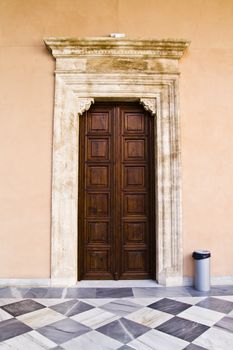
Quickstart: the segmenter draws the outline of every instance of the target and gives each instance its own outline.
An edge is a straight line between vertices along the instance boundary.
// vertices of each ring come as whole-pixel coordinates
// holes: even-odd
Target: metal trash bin
[[[205,250],[197,250],[193,252],[192,257],[194,258],[195,262],[195,269],[194,286],[196,290],[201,291],[209,291],[210,289],[210,260],[211,254],[209,251]]]

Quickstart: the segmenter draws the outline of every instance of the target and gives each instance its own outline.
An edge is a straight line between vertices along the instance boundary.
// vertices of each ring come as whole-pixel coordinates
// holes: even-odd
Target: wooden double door
[[[80,146],[79,199],[79,259],[78,263],[79,269],[78,273],[79,279],[142,279],[155,277],[155,194],[154,177],[155,171],[154,166],[154,120],[139,104],[103,104],[99,103],[95,105],[80,118]]]

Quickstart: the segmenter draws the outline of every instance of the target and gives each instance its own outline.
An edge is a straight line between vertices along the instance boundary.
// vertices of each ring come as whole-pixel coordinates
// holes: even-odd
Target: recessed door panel
[[[140,106],[132,104],[104,104],[100,103],[92,106],[86,114],[80,117],[80,143],[79,214],[79,279],[131,279],[154,278],[155,254],[155,244],[154,175],[154,125],[153,118]]]
[[[88,164],[86,169],[87,177],[87,188],[91,189],[104,188],[106,189],[109,188],[109,166],[107,165],[92,165]]]
[[[124,138],[124,160],[133,161],[145,161],[146,159],[146,140],[144,139],[132,139]]]
[[[109,138],[98,138],[88,137],[87,142],[87,160],[94,161],[110,160],[109,159]]]
[[[144,166],[132,165],[130,166],[124,166],[123,170],[124,180],[124,188],[130,190],[131,188],[144,189],[146,188],[146,182],[145,184],[146,175],[145,177],[146,167]]]
[[[109,222],[107,221],[88,221],[87,224],[87,240],[88,244],[108,244],[110,235],[109,232]]]

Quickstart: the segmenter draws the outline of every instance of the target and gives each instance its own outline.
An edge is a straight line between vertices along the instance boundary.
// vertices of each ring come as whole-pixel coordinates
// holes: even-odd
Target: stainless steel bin
[[[192,256],[195,261],[195,269],[194,286],[196,290],[201,291],[209,291],[210,289],[210,260],[211,254],[209,251],[205,250],[197,250],[193,252]]]

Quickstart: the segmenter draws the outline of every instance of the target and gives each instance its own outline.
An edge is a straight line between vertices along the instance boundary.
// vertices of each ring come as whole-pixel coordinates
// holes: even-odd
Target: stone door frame
[[[181,190],[179,114],[178,97],[178,81],[179,75],[178,62],[189,42],[182,40],[138,40],[103,38],[96,37],[83,39],[55,38],[46,38],[45,43],[56,59],[53,147],[52,190],[51,270],[51,285],[72,285],[77,283],[78,206],[79,132],[79,116],[89,109],[92,103],[96,101],[138,101],[156,118],[155,127],[156,201],[156,276],[158,283],[165,285],[182,285],[183,279],[182,229],[181,220]]]

